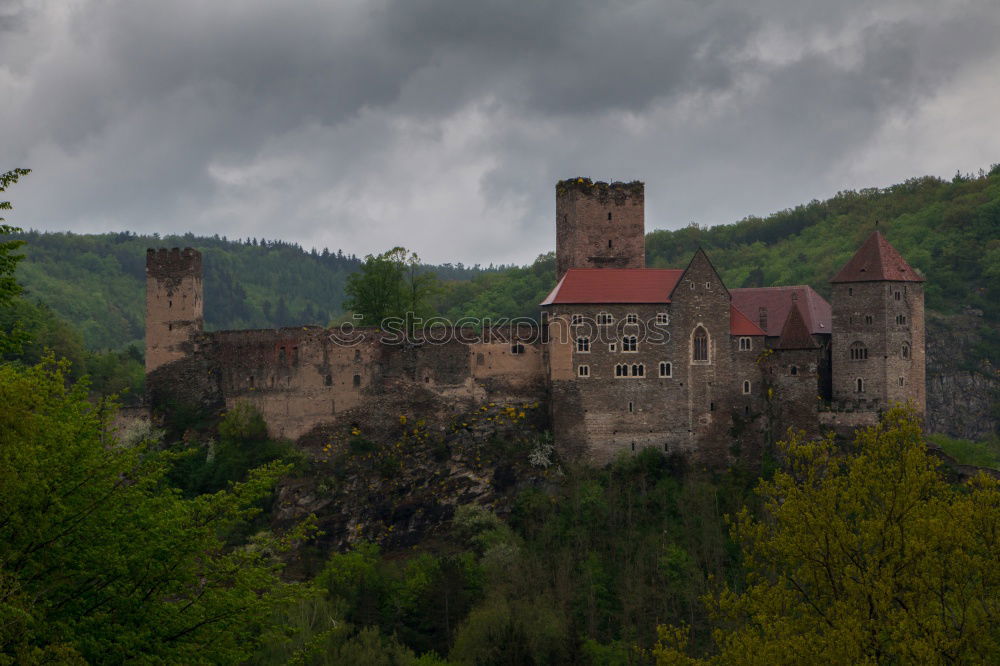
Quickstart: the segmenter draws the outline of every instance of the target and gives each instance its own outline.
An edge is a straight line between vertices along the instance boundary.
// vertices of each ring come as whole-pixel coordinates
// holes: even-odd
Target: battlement
[[[174,248],[170,249],[162,248],[158,249],[148,248],[146,262],[147,276],[161,278],[171,277],[175,278],[187,275],[200,275],[202,268],[202,256],[200,252],[192,248]]]
[[[611,201],[620,205],[627,199],[631,199],[636,203],[644,202],[644,183],[640,181],[623,182],[619,181],[610,182],[594,181],[588,178],[577,177],[558,181],[556,185],[556,191],[558,198],[576,192],[589,197],[594,197],[603,203]]]

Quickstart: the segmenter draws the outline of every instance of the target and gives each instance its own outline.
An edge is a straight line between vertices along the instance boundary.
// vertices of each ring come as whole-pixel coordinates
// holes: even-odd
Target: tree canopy
[[[758,489],[764,508],[756,517],[745,507],[733,523],[733,536],[742,546],[747,573],[743,585],[729,587],[706,599],[716,618],[716,656],[702,661],[685,656],[686,629],[662,627],[657,663],[739,663],[754,664],[997,663],[1000,651],[1000,483],[984,474],[960,488],[948,484],[926,447],[918,421],[912,412],[894,407],[877,426],[858,433],[851,453],[841,454],[830,438],[813,442],[796,435],[782,446],[784,465],[771,480],[761,482]]]
[[[261,641],[261,625],[277,607],[296,596],[296,585],[280,582],[277,555],[286,549],[295,535],[278,538],[264,531],[242,545],[228,543],[229,538],[254,515],[286,467],[274,462],[251,472],[246,480],[216,493],[184,499],[164,481],[173,459],[169,453],[152,450],[145,441],[124,442],[109,433],[109,405],[88,402],[86,385],[67,385],[64,365],[50,360],[31,368],[0,364],[0,663],[77,662],[236,663],[247,658]]]
[[[420,318],[432,312],[432,298],[439,289],[437,278],[433,274],[422,269],[417,255],[399,246],[377,255],[367,255],[359,270],[348,277],[345,289],[346,298],[343,308],[361,316],[363,325],[378,326],[390,318],[405,319],[408,313]]]

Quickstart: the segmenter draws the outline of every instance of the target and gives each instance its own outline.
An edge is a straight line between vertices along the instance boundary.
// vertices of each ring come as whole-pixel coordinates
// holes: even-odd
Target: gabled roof
[[[763,336],[767,333],[733,305],[730,306],[730,321],[731,335],[742,336]]]
[[[569,269],[549,295],[540,305],[544,306],[558,304],[618,304],[669,303],[671,293],[685,271],[678,269],[615,269],[611,268],[589,269]]]
[[[893,246],[876,230],[869,236],[861,247],[830,282],[835,283],[869,281],[906,281],[923,282],[924,278],[920,277],[907,263]]]
[[[832,331],[832,314],[830,304],[810,287],[806,285],[791,286],[730,289],[732,303],[752,321],[758,321],[761,307],[767,310],[766,335],[771,336],[780,336],[786,320],[794,304],[798,305],[807,330],[812,334],[824,334],[829,335]]]
[[[817,346],[805,323],[802,313],[797,303],[793,303],[790,311],[785,321],[778,341],[774,348],[787,350],[798,349],[815,349]]]

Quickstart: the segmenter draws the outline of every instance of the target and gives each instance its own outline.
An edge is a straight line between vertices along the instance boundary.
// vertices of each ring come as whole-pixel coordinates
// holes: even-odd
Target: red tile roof
[[[767,312],[766,332],[768,336],[780,336],[786,320],[794,304],[798,304],[807,330],[812,334],[830,334],[832,330],[832,314],[830,304],[810,287],[801,285],[792,286],[731,289],[732,303],[752,321],[759,321],[760,308],[765,308]]]
[[[567,304],[607,304],[670,303],[670,295],[685,271],[678,269],[622,269],[605,268],[601,269],[570,269],[540,305]]]
[[[731,304],[730,311],[730,319],[731,335],[744,336],[761,336],[765,335],[765,331],[752,321],[744,314]]]
[[[806,325],[802,314],[797,302],[792,305],[791,310],[784,323],[776,348],[789,350],[796,349],[815,349],[817,346]]]
[[[925,281],[907,263],[893,246],[876,230],[868,238],[852,258],[831,281],[831,283],[869,281],[909,281],[920,282]]]

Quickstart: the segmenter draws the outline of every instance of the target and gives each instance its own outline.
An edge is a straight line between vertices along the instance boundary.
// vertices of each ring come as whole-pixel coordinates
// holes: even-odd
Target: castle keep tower
[[[203,303],[202,258],[199,252],[190,248],[174,249],[147,250],[146,272],[147,280],[146,311],[146,344],[145,361],[147,374],[162,365],[185,357],[190,351],[190,337],[203,331]]]
[[[894,403],[911,403],[922,415],[925,410],[925,361],[923,280],[879,232],[875,230],[852,258],[831,281],[833,286],[832,299],[833,326],[832,341],[832,393],[835,401],[864,401],[868,407],[882,409]]]
[[[616,182],[610,184],[582,178],[559,181],[556,186],[557,237],[556,242],[557,268],[557,281],[571,268],[645,268],[644,222],[644,183],[637,181],[628,183]]]

